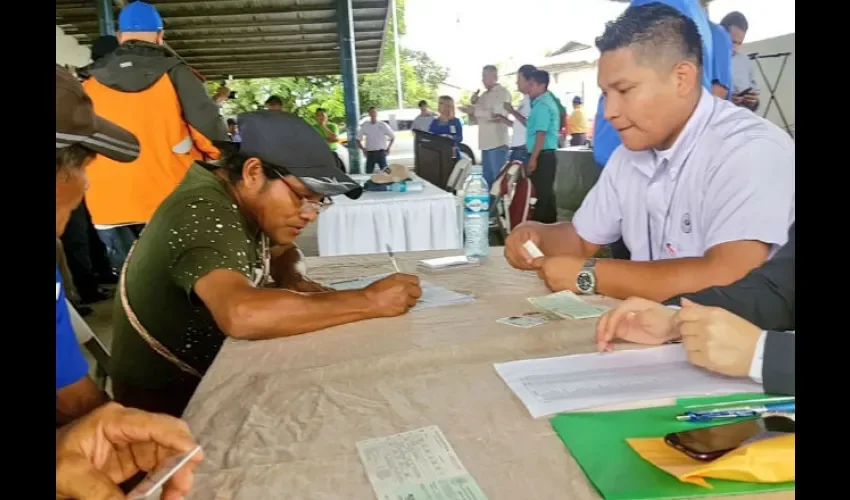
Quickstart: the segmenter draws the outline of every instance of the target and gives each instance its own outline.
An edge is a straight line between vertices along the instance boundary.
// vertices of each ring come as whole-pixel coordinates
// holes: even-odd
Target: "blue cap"
[[[163,22],[161,17],[156,8],[152,5],[146,2],[140,1],[135,1],[125,6],[121,11],[118,19],[119,31],[126,32],[157,32],[163,30]]]

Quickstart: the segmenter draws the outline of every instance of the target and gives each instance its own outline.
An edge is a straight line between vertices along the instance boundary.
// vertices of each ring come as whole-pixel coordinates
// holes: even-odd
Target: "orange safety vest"
[[[89,189],[86,194],[86,201],[94,225],[114,225],[130,223],[147,223],[160,204],[176,187],[194,161],[203,159],[202,151],[216,150],[209,141],[191,128],[183,119],[179,98],[168,74],[164,75],[149,88],[139,92],[121,92],[100,83],[94,78],[88,79],[82,84],[94,103],[94,110],[98,115],[119,125],[135,134],[140,144],[140,155],[133,163],[119,163],[100,155],[88,166]]]

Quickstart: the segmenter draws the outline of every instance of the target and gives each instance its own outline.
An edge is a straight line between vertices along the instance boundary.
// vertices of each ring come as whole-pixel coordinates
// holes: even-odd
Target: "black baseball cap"
[[[56,65],[56,149],[62,149],[77,144],[119,162],[132,162],[139,156],[140,146],[136,137],[129,131],[95,114],[92,102],[77,79],[61,66]]]
[[[280,175],[293,175],[305,184],[312,192],[327,196],[344,195],[356,200],[362,193],[362,187],[338,167],[334,155],[329,149],[325,140],[313,127],[299,117],[291,113],[269,110],[260,110],[238,114],[237,123],[242,140],[237,146],[240,153],[246,156],[259,158],[265,166],[273,170]]]
[[[573,104],[582,104],[583,102],[583,101],[582,97],[577,95],[578,96],[574,96],[572,100]]]

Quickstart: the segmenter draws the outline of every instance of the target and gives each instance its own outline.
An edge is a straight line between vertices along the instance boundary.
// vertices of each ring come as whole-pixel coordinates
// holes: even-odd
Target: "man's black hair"
[[[367,110],[367,112],[369,112],[373,110],[376,110],[376,107],[374,106],[370,106]]]
[[[94,151],[79,144],[74,144],[70,146],[56,150],[56,173],[58,177],[62,172],[67,173],[73,170],[78,170],[89,163],[96,155]]]
[[[652,3],[634,7],[630,7],[615,21],[607,23],[604,33],[596,39],[596,47],[602,53],[626,47],[636,48],[636,57],[645,61],[666,62],[673,58],[692,60],[698,68],[702,69],[702,41],[696,25],[693,21],[668,5],[657,3]]]
[[[232,125],[236,125],[237,124],[236,120],[232,118],[228,118],[226,121],[226,122],[228,126]]]
[[[550,76],[548,72],[543,70],[535,70],[529,75],[528,80],[541,84],[548,87],[550,80]]]
[[[531,74],[538,70],[534,65],[528,64],[520,66],[517,72],[523,76],[526,80],[530,78]]]
[[[265,101],[265,105],[278,105],[283,106],[283,101],[280,97],[276,95],[272,95]]]
[[[325,108],[321,107],[320,107],[316,109],[315,113],[321,113],[319,112],[327,113],[327,110]]]
[[[734,26],[740,29],[745,32],[749,31],[748,30],[748,22],[746,18],[742,13],[737,11],[734,11],[729,13],[721,20],[720,25],[724,27],[728,31],[730,27]]]
[[[428,104],[426,100],[422,100],[418,103],[417,107],[428,106]]]

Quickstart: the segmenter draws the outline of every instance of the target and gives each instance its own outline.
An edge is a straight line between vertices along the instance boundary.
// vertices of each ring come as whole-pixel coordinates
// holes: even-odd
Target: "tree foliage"
[[[278,95],[284,102],[284,108],[295,113],[309,121],[313,121],[316,108],[321,107],[327,108],[330,121],[343,125],[345,118],[344,95],[341,76],[324,76],[320,77],[289,77],[236,80],[227,83],[228,88],[237,93],[237,97],[226,102],[223,106],[223,114],[229,116],[262,108],[265,101],[270,95]],[[438,87],[448,76],[448,70],[433,60],[424,52],[409,50],[401,47],[400,65],[403,95],[405,108],[411,108],[424,99],[435,105]],[[372,105],[382,109],[398,108],[395,66],[395,42],[391,17],[388,24],[381,65],[377,73],[360,76],[358,80],[359,100],[361,112]],[[404,20],[405,0],[396,0],[399,17],[399,34],[403,35],[406,31]],[[219,86],[220,82],[206,82],[211,96]]]

